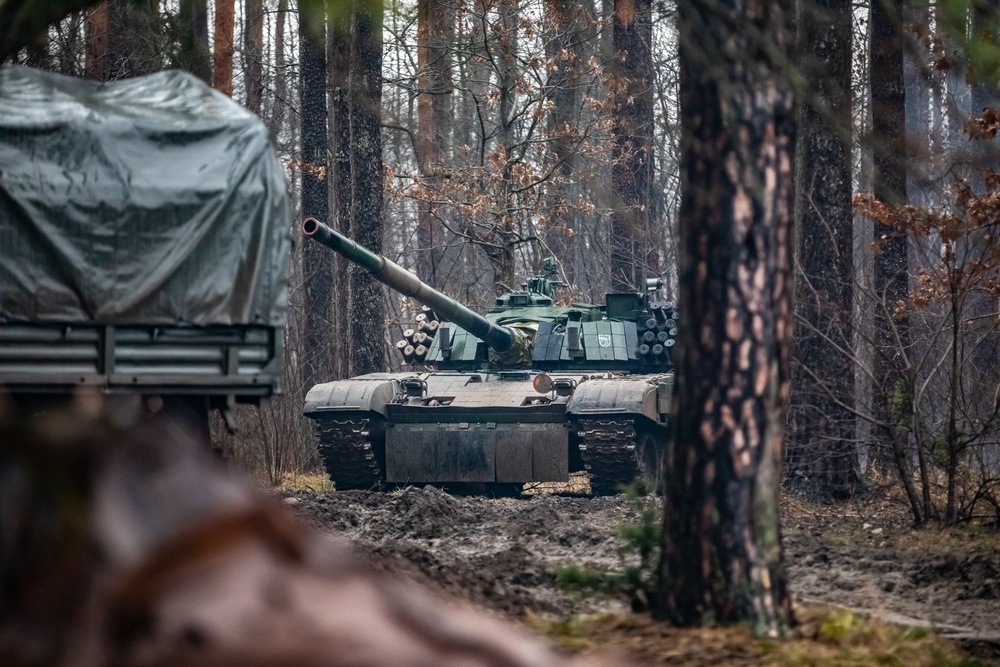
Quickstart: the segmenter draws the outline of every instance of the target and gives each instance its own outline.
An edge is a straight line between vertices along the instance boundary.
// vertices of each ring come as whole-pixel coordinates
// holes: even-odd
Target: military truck
[[[203,418],[212,406],[224,412],[237,403],[257,403],[280,391],[283,331],[286,323],[291,219],[284,174],[264,125],[252,114],[186,72],[172,71],[110,83],[96,83],[22,67],[0,67],[0,387],[19,405],[44,404],[84,387],[132,401],[148,397],[157,408],[183,406]]]
[[[320,454],[333,481],[339,489],[381,488],[414,483],[433,483],[447,488],[507,495],[532,482],[567,481],[570,472],[586,471],[594,494],[612,494],[638,477],[658,477],[673,382],[670,354],[677,329],[674,304],[649,299],[662,283],[652,279],[641,292],[606,294],[605,304],[554,304],[553,262],[516,291],[502,295],[486,315],[472,311],[420,281],[416,276],[311,218],[303,222],[303,233],[363,267],[384,284],[427,307],[416,329],[396,345],[413,370],[370,374],[316,385],[306,395],[304,413],[316,422]]]

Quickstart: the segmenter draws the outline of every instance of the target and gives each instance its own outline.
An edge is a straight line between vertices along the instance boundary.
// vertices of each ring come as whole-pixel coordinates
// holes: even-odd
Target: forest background
[[[270,129],[303,217],[314,215],[413,271],[429,283],[478,310],[536,271],[545,255],[557,257],[569,300],[602,302],[605,291],[637,288],[646,277],[664,278],[663,299],[675,298],[678,277],[677,228],[681,198],[681,117],[676,3],[641,0],[420,0],[387,4],[280,0],[107,0],[48,27],[45,39],[17,51],[14,62],[103,81],[181,66],[258,113]],[[961,1],[857,3],[803,0],[797,4],[796,57],[785,65],[799,102],[795,187],[795,344],[784,483],[821,499],[842,499],[884,484],[902,489],[916,525],[931,520],[1000,522],[997,428],[1000,420],[1000,371],[996,362],[998,314],[996,129],[998,16],[991,4]],[[285,393],[264,409],[244,412],[238,436],[219,435],[232,457],[270,482],[317,465],[311,430],[300,414],[304,393],[315,383],[402,365],[393,343],[413,323],[420,306],[386,291],[324,250],[302,244],[293,228],[295,242]]]

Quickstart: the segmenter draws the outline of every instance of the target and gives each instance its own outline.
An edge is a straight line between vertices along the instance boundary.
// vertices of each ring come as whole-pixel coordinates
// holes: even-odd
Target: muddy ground
[[[636,520],[637,510],[625,496],[596,498],[544,494],[509,500],[451,496],[433,488],[411,488],[392,494],[365,492],[287,493],[284,499],[319,529],[344,535],[379,568],[421,581],[505,616],[521,619],[533,615],[562,619],[603,611],[625,611],[629,606],[627,599],[577,595],[556,589],[553,572],[560,566],[574,564],[606,571],[621,568],[619,525]],[[985,664],[1000,663],[1000,542],[995,531],[962,529],[916,531],[907,526],[906,515],[890,501],[869,501],[833,507],[812,505],[787,497],[783,502],[783,527],[786,562],[796,602],[837,605],[908,625],[928,625],[957,640]]]

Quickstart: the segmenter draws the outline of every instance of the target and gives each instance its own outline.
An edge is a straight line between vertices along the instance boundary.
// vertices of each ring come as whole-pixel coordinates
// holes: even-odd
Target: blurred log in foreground
[[[175,665],[312,666],[552,666],[580,664],[558,655],[537,640],[486,615],[454,606],[410,585],[373,572],[344,546],[301,526],[278,502],[260,494],[249,481],[226,469],[198,446],[185,425],[164,419],[144,418],[123,430],[92,398],[71,410],[25,422],[0,415],[0,663],[6,667],[34,665],[143,666]]]

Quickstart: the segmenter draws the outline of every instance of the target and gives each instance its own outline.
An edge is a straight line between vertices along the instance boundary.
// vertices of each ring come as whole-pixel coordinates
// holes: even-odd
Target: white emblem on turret
[[[610,334],[597,334],[598,342],[599,346],[604,348],[611,347],[612,338]]]

